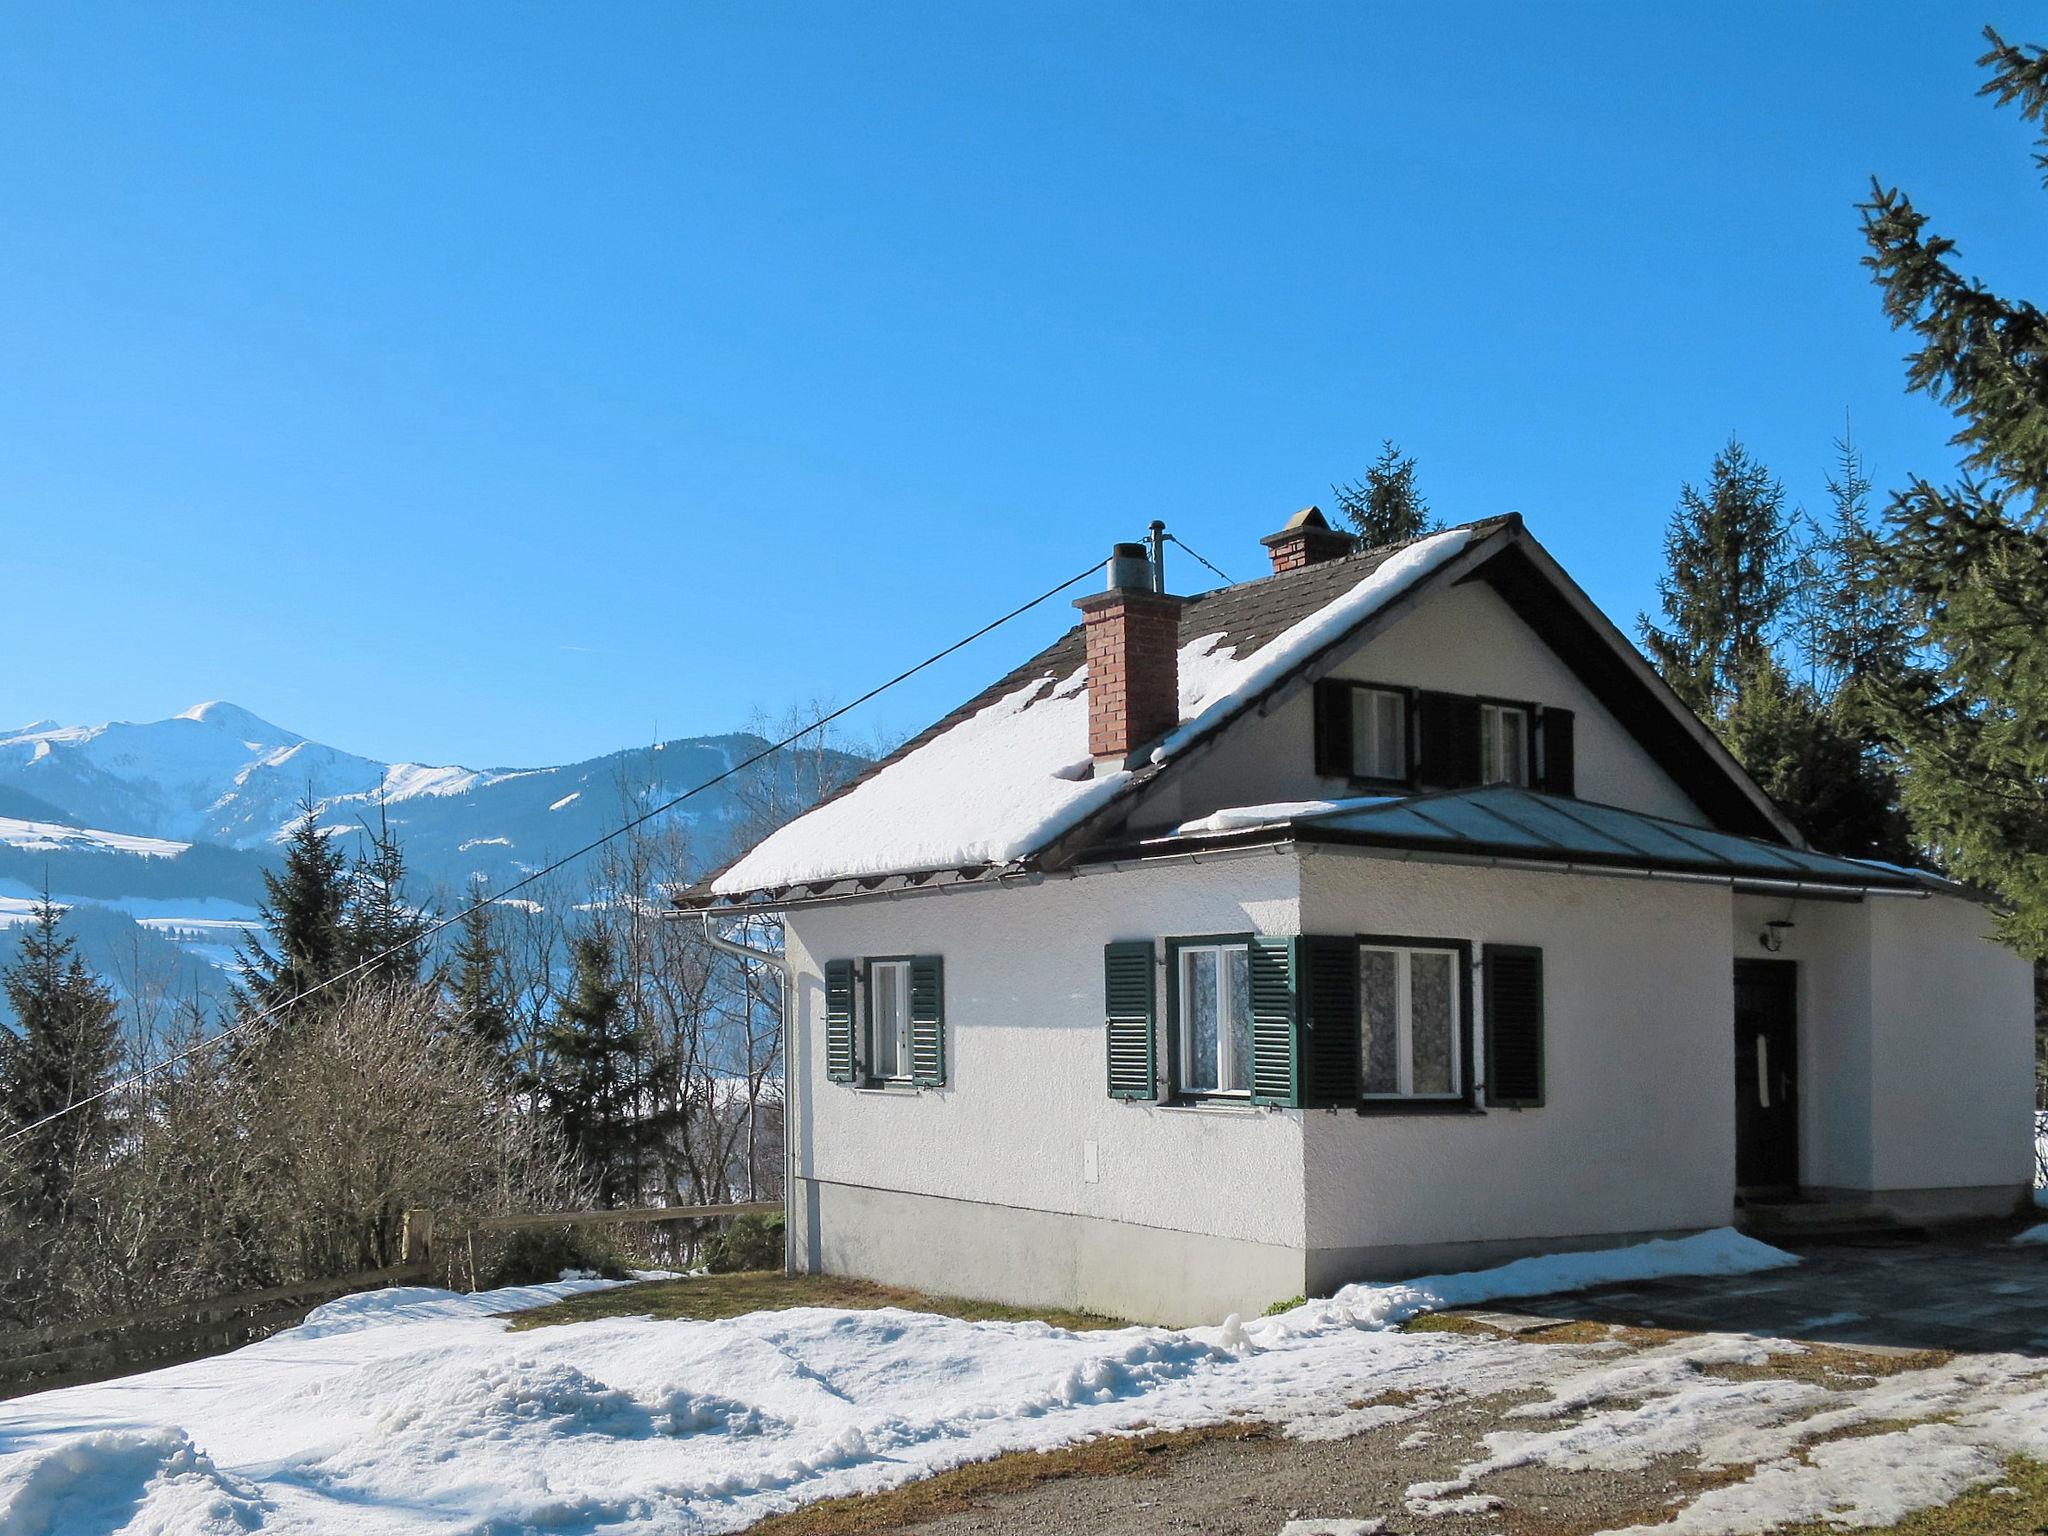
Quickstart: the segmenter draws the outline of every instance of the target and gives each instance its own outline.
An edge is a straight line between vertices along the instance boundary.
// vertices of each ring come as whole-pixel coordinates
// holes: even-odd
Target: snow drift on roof
[[[1088,747],[1086,665],[1058,678],[1053,672],[1033,679],[771,835],[712,882],[711,891],[721,895],[883,874],[1007,864],[1035,852],[1078,825],[1131,781],[1130,771],[1091,769]],[[1344,594],[1245,656],[1234,655],[1215,633],[1188,641],[1179,648],[1181,723],[1151,756],[1158,764],[1218,727],[1243,704],[1465,548],[1472,531],[1460,527],[1418,542],[1381,563]]]

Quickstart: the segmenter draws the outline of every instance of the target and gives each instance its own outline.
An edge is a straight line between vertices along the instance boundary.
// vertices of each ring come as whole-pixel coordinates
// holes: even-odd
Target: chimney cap
[[[1290,517],[1283,526],[1282,533],[1306,529],[1329,531],[1331,526],[1319,506],[1313,504],[1298,511]]]

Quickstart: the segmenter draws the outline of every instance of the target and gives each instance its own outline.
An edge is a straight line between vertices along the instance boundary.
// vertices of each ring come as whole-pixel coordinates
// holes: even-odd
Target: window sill
[[[1270,1106],[1254,1104],[1248,1095],[1216,1095],[1184,1096],[1157,1101],[1156,1107],[1166,1110],[1190,1113],[1207,1113],[1240,1116],[1261,1112]]]
[[[907,1080],[887,1080],[855,1083],[851,1085],[855,1092],[887,1096],[914,1096],[924,1091],[920,1085]]]

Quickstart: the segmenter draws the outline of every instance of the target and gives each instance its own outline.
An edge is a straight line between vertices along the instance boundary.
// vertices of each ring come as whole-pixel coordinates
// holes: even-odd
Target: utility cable
[[[1231,577],[1188,545],[1176,535],[1167,532],[1165,538],[1183,549],[1203,566],[1227,584],[1234,584]]]
[[[486,908],[496,904],[779,752],[1024,614],[1101,569],[1095,561],[1081,571],[799,729],[697,785],[644,812],[590,842],[455,913],[438,920],[413,937],[370,956],[284,1000],[269,1005],[212,1036],[1,1136],[0,1147],[27,1136],[66,1116],[209,1051],[230,1038],[275,1020],[285,1011],[322,992],[369,971]]]

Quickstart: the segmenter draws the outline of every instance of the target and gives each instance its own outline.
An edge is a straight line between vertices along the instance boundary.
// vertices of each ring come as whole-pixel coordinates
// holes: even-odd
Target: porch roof
[[[1473,789],[1331,801],[1294,802],[1226,809],[1084,859],[1084,863],[1179,854],[1203,848],[1276,841],[1377,847],[1466,862],[1501,862],[1543,867],[1569,866],[1616,872],[1638,871],[1780,887],[1790,884],[1864,891],[1961,891],[1953,883],[1925,871],[1789,847],[1597,803],[1502,784]]]

